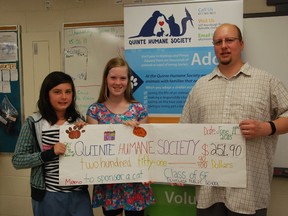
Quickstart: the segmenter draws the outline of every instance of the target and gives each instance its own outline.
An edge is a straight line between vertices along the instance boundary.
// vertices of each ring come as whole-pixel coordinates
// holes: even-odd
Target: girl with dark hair
[[[12,158],[13,165],[16,169],[31,168],[31,177],[30,181],[33,212],[35,216],[57,216],[61,215],[74,216],[93,216],[89,193],[86,186],[59,186],[59,155],[63,155],[66,150],[65,144],[59,142],[59,126],[75,123],[80,128],[86,124],[82,121],[80,113],[76,109],[76,98],[75,87],[72,79],[69,75],[59,71],[55,71],[47,75],[42,84],[38,104],[39,112],[35,113],[27,118],[22,128],[16,144],[15,152]]]
[[[123,124],[135,127],[142,123],[147,123],[147,119],[148,113],[142,104],[136,101],[132,95],[132,89],[130,81],[131,76],[131,72],[127,63],[123,58],[112,58],[106,65],[104,72],[98,101],[89,106],[87,113],[87,122],[91,124]],[[155,202],[152,190],[149,184],[135,183],[126,183],[124,184],[116,184],[94,185],[92,204],[94,208],[102,206],[103,212],[105,216],[117,216],[122,215],[123,209],[125,210],[125,216],[144,216],[144,209],[149,205]]]

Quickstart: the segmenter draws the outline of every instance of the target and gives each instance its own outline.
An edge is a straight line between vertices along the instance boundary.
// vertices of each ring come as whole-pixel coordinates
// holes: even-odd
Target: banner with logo
[[[200,77],[211,72],[217,63],[213,48],[212,39],[214,31],[220,24],[227,23],[234,23],[242,30],[243,22],[243,0],[233,0],[229,1],[201,1],[168,3],[145,5],[127,5],[124,9],[124,29],[125,57],[129,64],[133,72],[132,83],[135,97],[146,106],[150,115],[180,115],[190,89]]]
[[[199,78],[211,72],[217,63],[214,53],[212,42],[213,34],[218,25],[225,23],[235,23],[242,31],[243,27],[243,0],[219,1],[200,1],[194,1],[168,2],[164,3],[140,5],[126,5],[124,8],[124,29],[125,57],[129,64],[133,73],[132,84],[135,97],[147,107],[150,116],[179,116],[181,112],[189,92]],[[153,185],[153,189],[157,201],[155,205],[148,207],[145,212],[146,216],[153,216],[162,215],[171,216],[196,215],[196,202],[191,201],[195,195],[194,187],[172,187],[160,185]]]

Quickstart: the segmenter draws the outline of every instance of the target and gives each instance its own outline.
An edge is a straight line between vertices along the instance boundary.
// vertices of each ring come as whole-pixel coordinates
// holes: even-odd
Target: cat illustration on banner
[[[178,37],[184,35],[186,32],[187,28],[187,24],[190,20],[190,22],[193,28],[194,27],[193,23],[193,19],[186,7],[185,9],[186,17],[182,18],[181,22],[181,26],[175,22],[175,19],[173,13],[167,20],[166,16],[159,11],[158,10],[153,12],[152,16],[145,22],[137,36],[133,36],[129,37],[129,39],[133,38],[142,37],[150,37],[155,36],[159,37],[168,36]],[[181,29],[182,27],[182,31],[181,33]]]

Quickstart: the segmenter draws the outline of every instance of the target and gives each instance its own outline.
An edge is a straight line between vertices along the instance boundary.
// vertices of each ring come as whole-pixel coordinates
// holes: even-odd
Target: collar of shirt
[[[241,73],[247,76],[251,76],[251,71],[249,70],[250,66],[249,63],[246,62],[240,69],[238,73],[237,73],[232,77],[236,77]],[[208,75],[209,77],[209,81],[216,77],[216,76],[226,78],[220,71],[218,67],[215,67],[213,71]]]

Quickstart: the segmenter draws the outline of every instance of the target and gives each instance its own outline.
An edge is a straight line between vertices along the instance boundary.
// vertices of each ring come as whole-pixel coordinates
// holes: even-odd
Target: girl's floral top
[[[92,204],[93,208],[97,207],[102,206],[107,210],[122,208],[129,211],[138,211],[142,210],[149,205],[154,203],[155,199],[151,188],[149,185],[140,183],[122,183],[120,184],[110,184],[94,185],[93,191]],[[146,110],[141,103],[131,103],[128,109],[125,113],[121,114],[115,114],[108,109],[104,104],[100,103],[95,103],[90,105],[87,112],[87,116],[89,116],[94,119],[98,121],[99,124],[120,124],[126,120],[134,120],[139,121],[145,118],[148,114]]]

